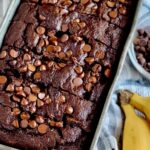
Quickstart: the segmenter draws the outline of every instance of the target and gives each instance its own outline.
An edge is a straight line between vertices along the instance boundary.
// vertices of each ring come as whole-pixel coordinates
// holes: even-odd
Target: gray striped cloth
[[[117,104],[117,95],[118,91],[123,89],[127,89],[133,92],[139,93],[141,95],[146,96],[150,96],[150,81],[149,81],[145,79],[135,70],[130,61],[128,57],[127,55],[127,57],[123,69],[114,92],[108,112],[107,111],[106,117],[103,123],[103,128],[102,130],[96,147],[95,150],[119,150],[121,146],[121,144],[120,140],[122,135],[123,127],[123,117],[124,117],[120,108]],[[149,13],[150,16],[150,0],[145,0],[142,7],[140,14],[140,18],[147,13]]]

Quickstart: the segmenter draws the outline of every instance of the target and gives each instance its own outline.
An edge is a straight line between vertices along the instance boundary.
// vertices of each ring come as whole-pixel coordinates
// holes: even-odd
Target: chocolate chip
[[[48,39],[45,39],[45,45],[48,46],[49,44],[49,43]]]
[[[89,0],[81,0],[80,2],[81,4],[85,4],[89,2]]]
[[[38,96],[38,98],[42,100],[43,99],[45,98],[45,93],[43,92],[44,93],[39,93]]]
[[[111,1],[107,1],[107,6],[113,8],[115,6],[115,2]]]
[[[84,28],[86,25],[86,23],[84,22],[80,22],[79,24],[80,28]]]
[[[6,91],[11,92],[15,91],[14,90],[14,85],[13,84],[9,84],[6,89]]]
[[[69,37],[67,34],[64,34],[61,38],[60,40],[62,41],[60,42],[64,42],[68,41]]]
[[[64,32],[66,32],[68,29],[68,24],[63,24],[62,27],[61,31],[62,30]]]
[[[40,100],[37,100],[37,105],[38,107],[42,107],[44,104],[44,102]]]
[[[58,97],[58,101],[61,103],[65,103],[66,99],[64,95],[62,95]]]
[[[29,109],[30,113],[33,114],[35,113],[37,109],[36,110],[36,106],[31,106]]]
[[[7,54],[8,53],[4,50],[0,52],[0,59],[2,59],[6,58]]]
[[[12,66],[16,66],[17,64],[17,60],[12,60],[8,62],[10,63],[9,64]]]
[[[87,83],[86,85],[85,83],[85,90],[89,92],[92,90],[92,84],[91,83]]]
[[[27,106],[29,103],[27,99],[23,98],[21,102],[22,107],[23,106]]]
[[[27,68],[28,69],[26,65],[25,65],[21,67],[20,66],[19,70],[21,73],[26,72],[27,72]]]
[[[37,109],[36,110],[36,106],[31,106],[29,109],[30,113],[33,114],[35,113]]]
[[[24,54],[23,59],[25,61],[30,61],[31,60],[31,56],[28,54]]]
[[[39,17],[40,20],[42,21],[46,20],[46,17],[40,14]]]
[[[117,11],[110,11],[109,14],[110,17],[114,19],[116,18],[118,14]]]
[[[86,59],[85,57],[85,61],[89,64],[92,64],[94,61],[94,57],[88,57]]]
[[[15,91],[18,92],[19,92],[23,91],[23,87],[21,86],[17,86],[19,87],[15,87]]]
[[[55,52],[60,52],[61,51],[61,47],[59,46],[55,46],[54,49]]]
[[[32,94],[31,93],[28,97],[28,100],[31,102],[35,102],[37,100],[37,96],[36,96]]]
[[[63,52],[59,52],[58,55],[59,58],[62,59],[66,58],[66,54]]]
[[[76,73],[81,74],[83,72],[83,68],[80,66],[79,66],[75,67],[75,69]]]
[[[15,102],[20,102],[20,98],[16,97],[18,96],[13,95],[12,98]]]
[[[91,76],[89,79],[89,83],[90,82],[94,84],[98,81],[97,80],[95,76]]]
[[[42,0],[42,4],[47,4],[48,3],[53,4],[57,3],[58,0]]]
[[[38,126],[38,132],[41,134],[45,134],[48,130],[48,125],[44,124],[42,124]]]
[[[50,97],[48,96],[46,96],[46,98],[44,100],[46,104],[50,104],[52,101]]]
[[[7,77],[2,75],[0,75],[0,85],[2,85],[6,83],[7,81]]]
[[[66,109],[66,113],[68,114],[72,114],[73,112],[73,108],[70,106],[69,105]]]
[[[125,6],[124,8],[123,6],[119,8],[119,13],[123,15],[127,14],[127,10]]]
[[[96,64],[92,67],[92,71],[95,72],[99,72],[103,69],[102,68],[100,64]]]
[[[23,89],[26,94],[29,95],[30,95],[31,91],[31,88],[29,87],[24,87],[24,89]]]
[[[73,53],[72,52],[71,50],[68,50],[66,53],[67,56],[70,57],[71,57]]]
[[[124,3],[127,1],[125,0],[119,0],[119,2]]]
[[[24,120],[29,120],[30,119],[30,115],[26,112],[22,112],[20,116],[21,119]]]
[[[34,94],[38,94],[40,92],[40,88],[36,86],[32,86],[34,87],[31,87],[31,89]]]
[[[16,93],[16,95],[22,97],[26,97],[26,94],[22,91],[20,91]]]
[[[89,44],[85,44],[82,49],[83,49],[84,52],[90,52],[91,50],[91,46]]]
[[[26,120],[21,120],[20,124],[21,128],[27,128],[28,126],[28,121]]]
[[[36,122],[42,124],[40,123],[44,123],[44,119],[43,116],[36,116]]]
[[[36,68],[33,64],[28,64],[27,67],[28,65],[28,70],[32,72],[35,72]]]
[[[67,122],[70,123],[74,123],[78,124],[80,122],[74,118],[70,117],[67,117]]]
[[[144,57],[140,56],[136,57],[138,58],[138,62],[143,66],[145,65],[146,61],[146,59]]]
[[[96,52],[95,57],[101,60],[104,59],[105,55],[105,52],[100,50]]]
[[[78,87],[82,85],[83,84],[83,80],[81,78],[77,77],[78,78],[73,79],[73,83],[75,87]]]
[[[34,63],[35,66],[37,67],[41,65],[42,64],[41,60],[36,60]]]
[[[49,61],[47,65],[50,69],[53,65],[55,63],[53,62],[55,61]]]
[[[15,128],[19,128],[19,124],[18,120],[14,120],[12,123],[12,124]]]
[[[46,65],[41,65],[40,67],[40,71],[42,71],[46,70]]]
[[[50,122],[50,126],[55,127],[62,128],[63,126],[63,122],[61,120],[60,122],[50,121],[49,124]]]
[[[41,26],[39,26],[39,28],[38,26],[36,30],[39,35],[41,35],[45,33],[45,28]]]
[[[37,125],[36,121],[32,120],[33,121],[30,120],[28,124],[30,128],[36,128],[37,126]]]
[[[50,53],[54,51],[54,46],[53,45],[49,45],[48,47],[47,45],[46,51]]]
[[[14,83],[16,86],[21,86],[21,85],[23,81],[22,79],[16,79],[15,78]]]
[[[19,108],[13,108],[12,112],[13,110],[13,115],[17,116],[17,114],[18,116],[21,112]]]
[[[63,68],[67,65],[64,63],[59,63],[58,66],[61,68]]]
[[[104,75],[108,78],[110,78],[111,74],[111,70],[108,68],[104,71]]]
[[[18,57],[19,53],[19,52],[13,49],[11,49],[9,53],[11,57],[16,58]]]
[[[84,78],[85,77],[85,73],[83,71],[79,76],[80,78]]]
[[[38,48],[42,49],[40,48],[44,47],[45,43],[44,39],[40,39],[40,40],[38,44]]]
[[[36,72],[34,75],[34,80],[38,80],[41,79],[41,72]]]

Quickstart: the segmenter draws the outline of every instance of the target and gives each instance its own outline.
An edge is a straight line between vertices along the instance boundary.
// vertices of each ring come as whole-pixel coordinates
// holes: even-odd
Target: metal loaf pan
[[[131,42],[133,38],[134,33],[136,28],[136,24],[138,16],[139,11],[142,4],[142,0],[137,0],[137,1],[134,7],[135,11],[134,12],[134,19],[132,20],[132,24],[128,30],[130,30],[130,31],[126,39],[127,39],[123,48],[123,50],[120,58],[119,63],[117,66],[117,70],[109,91],[105,102],[103,108],[101,115],[99,119],[99,121],[96,129],[95,132],[90,148],[90,150],[95,150],[98,139],[99,138],[103,123],[105,116],[109,107],[109,105],[111,101],[111,97],[112,95],[117,81],[123,67],[124,62]],[[1,47],[3,40],[4,37],[11,21],[19,4],[20,4],[20,0],[10,0],[10,3],[7,12],[4,17],[1,24],[0,25],[0,47]],[[0,150],[17,150],[1,144],[0,144]],[[131,15],[133,15],[132,13]]]
[[[131,21],[130,28],[126,29],[128,30],[128,35],[127,35],[125,43],[123,47],[122,46],[122,51],[119,62],[118,64],[116,73],[110,88],[104,104],[103,109],[100,116],[99,121],[96,128],[95,132],[90,148],[90,150],[94,150],[97,149],[97,143],[100,136],[103,125],[104,120],[110,104],[111,103],[111,99],[112,95],[115,90],[115,87],[120,75],[123,68],[123,67],[127,53],[132,42],[134,37],[134,34],[136,30],[136,26],[139,16],[140,9],[142,5],[142,1],[144,0],[136,0],[138,1],[134,1],[134,14],[129,14],[132,16],[133,16]]]

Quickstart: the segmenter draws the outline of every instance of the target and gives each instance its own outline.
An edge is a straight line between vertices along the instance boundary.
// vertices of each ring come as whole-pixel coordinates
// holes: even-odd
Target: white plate
[[[142,75],[146,78],[150,80],[150,73],[145,70],[138,62],[136,57],[136,53],[134,49],[134,45],[132,41],[132,43],[130,49],[128,52],[129,57],[133,65],[136,69],[137,71],[141,73],[141,75]],[[144,27],[150,26],[150,13],[149,13],[145,15],[140,19],[140,21],[137,26],[137,29],[146,28]],[[135,38],[137,35],[137,30],[134,35]]]

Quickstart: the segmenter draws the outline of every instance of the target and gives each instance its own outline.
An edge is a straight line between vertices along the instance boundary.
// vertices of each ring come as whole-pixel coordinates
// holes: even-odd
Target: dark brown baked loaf
[[[45,150],[50,149],[73,150],[88,149],[96,126],[95,122],[98,118],[101,107],[100,102],[108,91],[111,82],[114,65],[118,53],[118,49],[124,36],[124,29],[128,22],[130,8],[131,4],[130,0],[78,0],[23,0],[21,3],[7,32],[0,53],[0,141],[4,144],[23,149]]]

